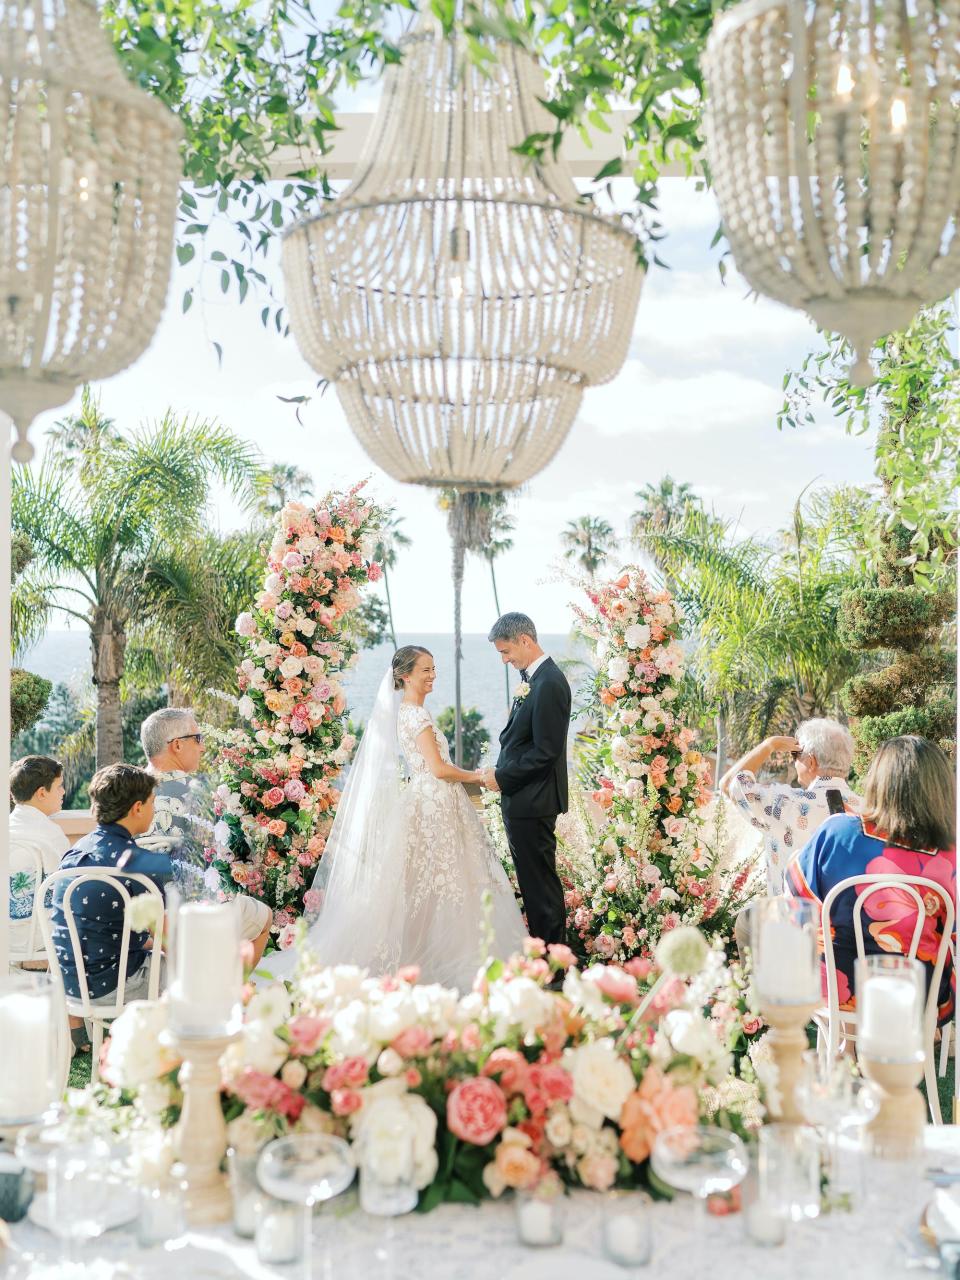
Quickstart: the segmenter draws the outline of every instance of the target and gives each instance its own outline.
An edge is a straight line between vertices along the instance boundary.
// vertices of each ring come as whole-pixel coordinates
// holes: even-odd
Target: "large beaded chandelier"
[[[808,313],[821,327],[845,335],[859,355],[851,376],[863,386],[873,379],[868,352],[879,336],[906,327],[920,306],[944,298],[960,281],[960,0],[747,0],[719,16],[706,51],[708,153],[724,227],[740,272],[757,290]]]
[[[160,319],[169,280],[179,181],[181,128],[177,118],[156,99],[127,81],[90,0],[0,0],[0,397],[0,406],[13,420],[19,434],[13,457],[24,462],[33,454],[26,435],[35,414],[65,403],[82,381],[110,377],[132,363],[146,348]]]
[[[398,481],[485,491],[518,486],[542,469],[563,444],[587,386],[611,380],[625,360],[643,277],[630,230],[581,201],[568,168],[550,153],[536,167],[512,150],[530,134],[553,132],[554,123],[538,99],[546,96],[543,76],[532,54],[510,43],[495,41],[495,56],[481,68],[468,58],[463,36],[448,36],[426,10],[403,43],[402,61],[385,72],[382,98],[353,182],[330,207],[294,226],[284,239],[283,264],[291,326],[305,359],[335,386],[352,430],[373,460]]]

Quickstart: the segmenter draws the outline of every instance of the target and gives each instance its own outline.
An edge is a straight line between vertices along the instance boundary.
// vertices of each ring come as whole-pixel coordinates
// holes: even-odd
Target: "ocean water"
[[[494,742],[506,721],[508,706],[503,664],[497,652],[482,633],[463,636],[462,696],[464,708],[476,707],[483,717],[484,723]],[[69,684],[90,674],[90,647],[87,632],[79,630],[51,631],[21,660],[23,666],[50,680]],[[366,721],[375,699],[378,687],[389,665],[393,650],[389,643],[361,652],[358,666],[344,678],[351,718],[358,723]],[[454,640],[452,634],[403,633],[398,636],[399,644],[419,644],[431,650],[436,660],[437,681],[428,706],[434,715],[454,702]],[[570,636],[544,635],[540,639],[546,651],[559,662],[583,657],[582,647]],[[520,677],[511,668],[509,675],[511,694]],[[575,688],[583,672],[574,668],[569,673]]]

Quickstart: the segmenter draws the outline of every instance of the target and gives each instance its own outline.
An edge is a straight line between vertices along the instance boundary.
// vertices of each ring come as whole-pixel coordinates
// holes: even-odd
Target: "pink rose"
[[[265,792],[262,799],[264,806],[270,808],[275,807],[282,803],[284,799],[284,790],[275,785]]]
[[[290,778],[285,784],[283,788],[283,792],[287,800],[294,802],[298,802],[302,800],[307,796],[307,790],[303,783],[297,778]]]
[[[616,1157],[603,1153],[592,1153],[584,1156],[577,1162],[577,1171],[583,1184],[589,1188],[599,1190],[609,1190],[613,1185],[616,1178],[618,1163]]]
[[[302,555],[295,551],[291,550],[286,553],[282,559],[281,564],[290,571],[304,567],[304,559]]]
[[[617,890],[619,882],[618,878],[616,874],[609,874],[604,881],[604,890],[609,893],[613,893]]]
[[[680,916],[675,912],[668,912],[663,918],[661,922],[661,933],[665,933],[678,927],[680,923]]]
[[[380,564],[376,562],[372,562],[368,568],[368,579],[372,582],[376,582],[382,577],[382,569]]]
[[[759,1031],[763,1025],[763,1019],[759,1015],[751,1014],[744,1014],[741,1020],[741,1024],[744,1032],[748,1035],[752,1035]]]
[[[340,1089],[334,1091],[331,1096],[331,1104],[334,1115],[342,1117],[351,1115],[362,1108],[362,1098],[360,1093],[351,1089]]]
[[[555,1063],[546,1063],[534,1069],[537,1073],[537,1083],[549,1104],[557,1102],[568,1102],[573,1096],[574,1089],[572,1077],[565,1069]]]
[[[322,895],[318,890],[310,889],[304,894],[304,907],[307,912],[312,913],[317,912],[322,904]]]
[[[455,1136],[474,1145],[484,1146],[491,1142],[507,1124],[507,1110],[506,1099],[502,1090],[491,1078],[482,1076],[468,1079],[459,1083],[450,1094],[447,1100],[447,1123],[450,1130]]]
[[[404,1057],[422,1056],[429,1048],[433,1039],[429,1031],[423,1025],[414,1025],[407,1028],[396,1036],[391,1042],[390,1047]]]
[[[310,1056],[316,1052],[324,1036],[329,1028],[329,1021],[308,1015],[298,1015],[287,1025],[291,1038],[291,1047],[294,1053],[299,1056]]]
[[[637,980],[620,967],[596,967],[591,972],[591,979],[604,995],[614,1003],[623,1004],[636,1004],[638,1000]]]
[[[686,825],[686,820],[678,817],[671,817],[666,819],[664,826],[665,831],[668,836],[673,839],[677,839],[682,835]]]
[[[296,926],[292,924],[283,927],[280,932],[278,938],[278,946],[280,950],[287,950],[294,946],[296,939]]]
[[[287,620],[293,613],[293,604],[289,601],[281,601],[278,605],[275,612],[277,620]]]
[[[551,963],[564,970],[568,969],[575,964],[575,958],[574,954],[570,948],[564,944],[549,944],[547,950],[548,957]]]
[[[248,612],[243,612],[237,618],[235,622],[235,629],[238,634],[245,637],[253,637],[256,633],[256,625],[255,620],[252,614]]]
[[[594,941],[594,953],[608,959],[612,957],[616,950],[616,943],[613,937],[609,935],[601,933]]]

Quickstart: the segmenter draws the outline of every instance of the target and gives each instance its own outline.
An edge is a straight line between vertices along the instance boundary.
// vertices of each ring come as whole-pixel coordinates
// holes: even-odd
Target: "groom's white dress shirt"
[[[529,682],[533,675],[546,660],[548,659],[549,655],[544,653],[526,668],[526,674],[527,682]]]

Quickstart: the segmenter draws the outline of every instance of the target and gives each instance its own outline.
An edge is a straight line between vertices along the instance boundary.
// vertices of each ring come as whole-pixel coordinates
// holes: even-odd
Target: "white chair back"
[[[944,927],[931,976],[924,1016],[925,1062],[924,1068],[930,1111],[935,1124],[942,1123],[936,1080],[935,1057],[935,1035],[937,1023],[939,989],[947,958],[952,954],[951,945],[955,916],[954,901],[948,890],[934,880],[918,876],[879,873],[848,877],[833,887],[824,898],[821,919],[827,987],[828,1017],[828,1052],[832,1058],[838,1052],[841,1020],[836,964],[831,925],[831,912],[839,896],[850,889],[858,890],[853,912],[853,924],[857,958],[865,957],[862,914],[864,906],[870,897],[887,889],[897,889],[916,902],[917,920],[907,957],[916,958],[926,916],[925,895],[934,893],[944,905]],[[854,1016],[849,1014],[843,1019],[846,1038],[855,1038]]]
[[[26,873],[32,877],[32,910],[28,921],[15,921],[11,918],[11,927],[24,923],[28,924],[23,945],[11,945],[11,962],[17,964],[46,960],[46,955],[43,940],[38,907],[40,896],[39,892],[45,873],[42,852],[39,846],[32,845],[25,847],[23,842],[18,840],[19,852],[28,852],[32,865]],[[11,875],[11,898],[13,890]]]
[[[53,889],[60,883],[68,882],[60,906],[64,917],[80,993],[79,997],[66,995],[67,1013],[92,1023],[92,1081],[99,1078],[99,1055],[105,1023],[118,1017],[124,1008],[131,929],[127,908],[133,896],[128,887],[131,882],[141,885],[147,893],[154,897],[158,905],[156,943],[148,956],[148,999],[158,999],[161,970],[161,946],[164,898],[157,884],[146,875],[105,868],[62,868],[44,878],[35,903],[50,969],[62,982],[63,976],[54,941],[51,917]],[[107,881],[120,898],[123,906],[118,963],[119,977],[115,998],[111,1003],[92,1003],[73,902],[74,896],[83,884]]]

